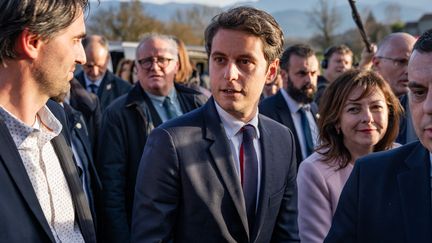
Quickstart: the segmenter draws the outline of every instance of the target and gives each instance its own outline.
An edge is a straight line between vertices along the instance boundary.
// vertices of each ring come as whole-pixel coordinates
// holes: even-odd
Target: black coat
[[[93,157],[92,146],[90,142],[89,134],[83,117],[81,113],[73,108],[69,104],[64,104],[65,112],[68,124],[71,141],[75,148],[78,156],[83,165],[84,174],[86,175],[85,181],[89,187],[89,193],[88,197],[94,220],[97,215],[96,211],[98,199],[102,189],[102,185],[97,172],[94,162]],[[82,172],[80,176],[82,179]]]
[[[105,242],[128,242],[130,238],[130,230],[131,216],[136,178],[138,167],[147,138],[152,129],[163,123],[152,104],[150,99],[145,93],[139,84],[136,84],[132,90],[127,94],[114,101],[106,110],[103,115],[98,154],[98,159],[100,166],[101,177],[104,190],[103,197],[104,204],[103,225],[106,238]],[[203,105],[208,99],[200,93],[196,91],[180,85],[175,85],[175,87],[181,107],[184,113],[188,112]]]
[[[90,142],[93,149],[93,155],[96,155],[97,142],[102,114],[98,97],[95,94],[87,92],[85,88],[80,84],[78,80],[74,79],[71,82],[70,96],[69,103],[71,107],[81,113],[85,121],[86,126]]]

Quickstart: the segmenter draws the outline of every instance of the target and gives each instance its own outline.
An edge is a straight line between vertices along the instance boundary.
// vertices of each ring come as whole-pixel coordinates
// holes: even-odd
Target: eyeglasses
[[[145,58],[138,60],[138,62],[143,69],[150,69],[154,62],[155,64],[155,61],[160,68],[165,68],[169,65],[172,60],[174,60],[173,58],[159,57],[148,57],[146,58]]]
[[[392,61],[394,66],[397,67],[404,67],[408,65],[409,60],[405,58],[392,58],[380,56],[379,56],[376,58],[388,60]]]

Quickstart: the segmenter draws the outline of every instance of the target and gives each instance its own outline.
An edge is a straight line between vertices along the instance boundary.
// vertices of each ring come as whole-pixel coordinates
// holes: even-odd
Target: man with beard
[[[316,88],[319,71],[318,61],[313,50],[307,45],[300,44],[289,47],[285,50],[280,60],[280,66],[283,83],[283,87],[277,94],[262,101],[259,107],[259,112],[281,123],[289,128],[293,132],[295,141],[297,161],[300,162],[312,153],[316,142],[318,133],[315,119],[317,111],[317,106],[313,101]]]
[[[0,242],[96,242],[95,229],[89,205],[81,184],[71,151],[65,115],[60,105],[48,99],[66,93],[70,88],[70,84],[76,64],[85,64],[86,58],[81,41],[85,34],[85,24],[84,17],[88,4],[88,0],[42,0],[34,1],[12,0],[1,0],[0,5],[0,159],[0,195],[1,201]]]

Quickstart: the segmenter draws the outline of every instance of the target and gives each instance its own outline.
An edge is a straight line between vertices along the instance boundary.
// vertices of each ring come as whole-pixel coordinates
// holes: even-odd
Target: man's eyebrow
[[[408,87],[411,88],[421,88],[425,87],[425,86],[415,81],[412,81],[408,83]]]

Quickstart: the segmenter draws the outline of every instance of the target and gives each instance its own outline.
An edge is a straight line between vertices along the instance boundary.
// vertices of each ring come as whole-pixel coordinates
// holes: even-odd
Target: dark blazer
[[[0,199],[0,213],[1,217],[0,224],[0,241],[5,242],[55,242],[54,238],[42,210],[19,153],[4,121],[0,118]],[[59,119],[63,126],[62,133],[51,141],[59,160],[71,193],[77,219],[83,236],[86,242],[96,242],[96,236],[90,210],[82,188],[72,155],[64,112],[62,107],[53,101],[49,100],[47,104],[52,113]]]
[[[138,167],[146,140],[153,128],[159,126],[162,122],[148,95],[144,91],[139,84],[136,84],[132,90],[127,94],[115,101],[108,107],[103,116],[98,159],[100,164],[101,177],[104,189],[104,217],[103,222],[105,230],[106,242],[128,242],[130,239],[130,225],[136,178]],[[182,111],[185,113],[201,106],[206,102],[207,98],[196,91],[181,85],[176,84],[175,87]]]
[[[84,119],[81,113],[73,108],[69,104],[64,104],[65,113],[68,122],[70,137],[71,135],[71,143],[73,143],[83,165],[83,169],[86,175],[85,181],[89,187],[89,193],[88,197],[93,217],[93,219],[96,219],[96,211],[98,199],[102,189],[102,185],[94,163],[93,157],[92,146],[90,142],[89,135]],[[80,176],[82,179],[82,175],[80,172]]]
[[[294,137],[296,152],[296,157],[299,165],[302,160],[302,153],[297,133],[291,114],[291,112],[280,90],[276,94],[265,99],[260,103],[259,108],[259,112],[264,115],[284,125],[290,129],[293,133]],[[318,109],[316,103],[311,103],[311,111],[315,119],[316,119]]]
[[[275,242],[298,242],[297,211],[296,167],[292,134],[287,128],[259,114],[260,141],[262,156],[261,184],[254,229],[249,229],[242,190],[234,165],[234,161],[226,135],[212,97],[204,106],[179,118],[163,124],[152,132],[145,147],[138,173],[134,204],[131,236],[133,242]]]
[[[127,81],[123,80],[115,75],[111,71],[106,71],[106,72],[97,92],[97,95],[99,99],[102,113],[111,102],[120,96],[130,91],[132,87]],[[80,72],[76,77],[76,78],[85,89],[86,85],[84,76],[84,72]]]
[[[72,79],[71,83],[70,96],[69,103],[73,108],[81,113],[85,121],[88,133],[89,138],[93,149],[93,155],[96,155],[95,151],[97,147],[97,142],[102,114],[98,97],[94,94],[89,92],[80,84],[78,80]]]
[[[330,231],[325,241],[326,243],[343,242],[360,242],[364,243],[373,242],[409,243],[414,242],[432,242],[432,229],[431,189],[429,152],[418,141],[392,150],[369,155],[357,161],[351,175],[343,189]]]

